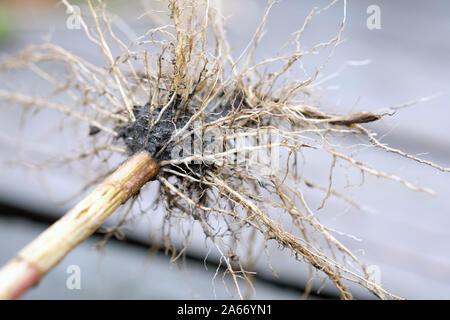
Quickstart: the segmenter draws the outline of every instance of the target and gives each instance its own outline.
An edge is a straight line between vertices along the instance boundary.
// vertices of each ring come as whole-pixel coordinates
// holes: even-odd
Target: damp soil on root
[[[143,106],[135,106],[133,110],[136,120],[126,125],[119,127],[119,138],[123,139],[129,153],[133,154],[140,151],[145,150],[158,162],[170,159],[173,146],[169,144],[156,159],[156,155],[166,144],[170,139],[176,130],[185,126],[191,115],[184,113],[177,113],[177,109],[173,107],[169,107],[162,113],[161,117],[157,123],[156,122],[161,113],[162,107],[156,107],[151,116],[150,113],[151,107],[149,103]]]
[[[158,162],[171,159],[173,144],[166,145],[174,133],[185,126],[197,110],[199,106],[191,106],[187,103],[182,103],[182,98],[178,97],[174,102],[163,111],[163,107],[159,106],[152,109],[149,103],[143,106],[134,106],[133,111],[136,120],[126,124],[119,124],[116,130],[119,134],[118,138],[123,140],[130,155],[140,151],[145,150]],[[213,109],[215,111],[205,110],[205,118],[207,122],[212,121],[225,116],[230,112],[234,112],[238,109],[242,102],[242,95],[239,93],[232,98],[226,98],[223,93],[217,98],[225,100]],[[186,132],[192,132],[195,128],[191,125]],[[165,149],[160,153],[161,148]]]

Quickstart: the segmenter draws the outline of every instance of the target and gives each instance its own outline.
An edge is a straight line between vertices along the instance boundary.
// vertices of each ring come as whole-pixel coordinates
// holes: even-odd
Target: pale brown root
[[[155,177],[159,170],[159,166],[145,150],[132,156],[125,162],[101,184],[66,214],[21,251],[5,266],[0,271],[0,299],[14,299],[18,298],[34,285],[55,266],[73,249],[95,232],[108,217],[120,206],[137,193],[146,182]]]

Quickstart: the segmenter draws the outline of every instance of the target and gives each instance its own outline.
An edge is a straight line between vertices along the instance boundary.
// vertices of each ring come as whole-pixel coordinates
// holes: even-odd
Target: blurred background
[[[434,162],[445,167],[450,167],[450,112],[448,103],[450,84],[450,2],[444,0],[420,1],[348,0],[347,4],[346,25],[342,40],[329,64],[315,84],[323,89],[323,107],[344,114],[360,111],[378,111],[424,97],[434,97],[368,126],[376,132],[383,143]],[[381,171],[394,172],[412,182],[434,189],[436,196],[413,192],[397,183],[366,176],[363,186],[347,190],[349,196],[362,205],[361,210],[350,208],[337,200],[330,200],[320,218],[325,225],[355,236],[360,240],[343,237],[339,239],[353,251],[364,254],[361,260],[376,267],[382,286],[396,295],[411,299],[450,299],[450,203],[449,190],[450,175],[392,154],[367,148],[358,158],[368,162]],[[23,299],[178,299],[231,298],[220,276],[213,278],[217,268],[221,268],[217,256],[205,249],[203,237],[195,235],[184,260],[172,265],[163,251],[148,249],[158,228],[147,213],[126,231],[126,238],[122,241],[111,240],[100,252],[92,246],[103,238],[96,234],[77,248],[34,289],[25,295]],[[71,170],[60,168],[43,171],[7,163],[25,151],[50,154],[71,147],[70,142],[82,138],[67,132],[56,144],[48,145],[46,140],[50,134],[46,124],[53,122],[51,116],[39,117],[23,126],[21,111],[0,101],[0,266],[74,204],[73,199],[60,203],[78,193],[89,179],[90,173],[81,168]],[[30,44],[39,44],[48,39],[93,63],[102,61],[99,51],[88,42],[82,30],[66,28],[69,14],[56,0],[0,1],[0,54],[11,54]],[[248,296],[257,299],[300,299],[308,281],[308,266],[291,260],[288,252],[280,252],[275,246],[270,248],[271,264],[279,277],[273,275],[264,256],[256,263],[255,294]],[[296,0],[283,0],[275,5],[268,18],[265,35],[257,53],[257,59],[273,56],[291,34],[302,26],[304,20],[313,7],[325,7],[330,1]],[[235,54],[246,45],[258,25],[265,7],[265,1],[250,0],[222,2],[223,13],[228,17],[229,39]],[[120,15],[125,37],[142,34],[149,28],[149,20],[136,18],[153,5],[160,6],[165,2],[106,0],[109,12]],[[302,45],[308,46],[331,39],[336,33],[345,11],[341,1],[328,11],[314,18],[302,40]],[[318,299],[338,298],[331,284],[323,285],[321,276],[314,280],[311,298]],[[330,159],[325,157],[308,163],[305,170],[310,176],[321,175],[327,178]],[[68,290],[66,286],[69,265],[78,265],[82,273],[82,290]],[[372,16],[366,9],[375,4],[380,10],[379,28],[369,28],[367,20]],[[366,299],[373,298],[364,290],[354,287],[355,298]],[[315,70],[315,57],[304,60],[306,70]],[[25,77],[20,83],[28,90],[38,85]],[[322,197],[311,194],[309,201],[320,204]],[[75,1],[84,12],[83,1]],[[359,179],[357,172],[348,174]],[[8,79],[0,79],[4,87]]]

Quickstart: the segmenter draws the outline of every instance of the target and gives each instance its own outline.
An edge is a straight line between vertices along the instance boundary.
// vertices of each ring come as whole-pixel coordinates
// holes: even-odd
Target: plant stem
[[[74,248],[95,232],[106,219],[119,207],[139,191],[144,184],[157,175],[160,166],[155,163],[148,152],[142,151],[132,156],[126,161],[87,196],[61,218],[41,234],[33,241],[23,249],[0,270],[0,299],[17,299],[30,288],[35,285]]]

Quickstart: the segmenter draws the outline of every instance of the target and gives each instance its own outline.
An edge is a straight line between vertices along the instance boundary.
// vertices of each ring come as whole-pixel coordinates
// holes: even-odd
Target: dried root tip
[[[88,237],[121,205],[138,192],[143,185],[158,174],[159,166],[145,150],[134,155],[120,166],[116,171],[65,215],[45,231],[36,239],[26,247],[4,267],[0,271],[0,299],[16,299],[37,283],[49,271],[56,265],[74,248]]]

